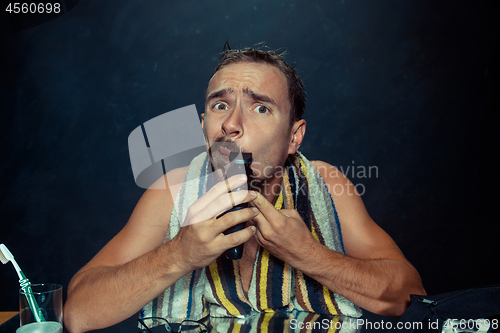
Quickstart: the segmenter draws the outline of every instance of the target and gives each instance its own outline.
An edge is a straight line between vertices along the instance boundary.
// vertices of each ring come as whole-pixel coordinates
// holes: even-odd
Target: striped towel
[[[332,292],[318,282],[275,257],[263,248],[259,246],[247,298],[244,294],[239,273],[239,261],[226,260],[223,255],[207,267],[195,270],[180,279],[164,292],[143,308],[141,317],[162,317],[174,322],[179,322],[185,319],[198,320],[209,314],[213,317],[234,317],[245,316],[255,312],[288,312],[295,310],[330,315],[342,315],[359,318],[362,313],[360,308],[342,296]],[[339,220],[332,199],[322,178],[317,170],[300,152],[287,159],[281,192],[275,204],[276,209],[293,208],[297,210],[314,237],[321,243],[333,251],[344,253]],[[189,166],[186,176],[175,202],[165,242],[173,238],[177,233],[190,205],[207,191],[208,160],[205,152],[196,157]]]
[[[294,311],[285,313],[281,312],[274,312],[254,313],[244,318],[238,318],[230,317],[218,318],[210,317],[209,320],[204,322],[209,328],[209,332],[214,333],[220,332],[243,333],[274,333],[278,332],[301,333],[320,333],[324,332],[347,333],[359,333],[357,318],[353,318],[339,315],[334,316],[307,312],[299,312],[295,310]]]

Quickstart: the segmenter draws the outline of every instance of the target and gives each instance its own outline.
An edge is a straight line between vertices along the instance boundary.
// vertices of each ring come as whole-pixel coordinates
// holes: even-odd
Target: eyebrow
[[[243,91],[245,94],[258,101],[270,103],[276,106],[277,106],[277,104],[274,100],[269,97],[265,95],[258,94],[251,90],[247,88],[244,88]]]
[[[225,96],[226,94],[230,94],[234,92],[233,89],[229,88],[225,88],[214,92],[207,96],[206,100],[208,101],[212,99],[219,98]]]
[[[277,106],[277,104],[274,100],[269,97],[268,96],[256,93],[252,90],[248,88],[243,88],[243,93],[254,99],[258,101],[270,103],[276,106]],[[224,88],[214,92],[207,96],[206,101],[207,101],[225,96],[225,95],[234,93],[234,90],[230,88]]]

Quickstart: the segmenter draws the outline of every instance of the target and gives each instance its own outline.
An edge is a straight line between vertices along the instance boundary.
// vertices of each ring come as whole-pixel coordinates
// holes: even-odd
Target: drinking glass
[[[63,292],[62,286],[57,284],[33,284],[31,286],[33,293],[33,298],[38,305],[43,316],[44,321],[37,322],[32,310],[25,292],[21,289],[19,295],[20,303],[20,327],[15,333],[62,333],[63,317],[63,304],[62,300]]]

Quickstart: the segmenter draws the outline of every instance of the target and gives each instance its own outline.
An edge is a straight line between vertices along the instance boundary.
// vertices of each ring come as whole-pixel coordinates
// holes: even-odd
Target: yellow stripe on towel
[[[274,313],[265,313],[261,324],[260,326],[260,330],[259,332],[263,333],[267,333],[269,329],[269,324],[274,315]]]
[[[215,260],[213,263],[209,265],[210,272],[212,276],[214,285],[216,289],[217,296],[218,296],[222,304],[227,310],[231,315],[238,316],[242,314],[237,310],[237,309],[227,298],[224,292],[220,277],[218,273],[217,263]]]
[[[267,280],[269,261],[269,253],[267,250],[263,249],[261,264],[260,283],[259,282],[260,292],[260,305],[261,309],[265,311],[268,309],[267,296]]]
[[[324,299],[330,313],[330,314],[334,315],[338,315],[338,313],[335,307],[331,298],[330,290],[327,287],[323,286],[323,289]]]
[[[301,290],[302,299],[306,308],[305,310],[311,312],[313,311],[312,307],[309,300],[309,297],[306,285],[302,271],[296,270],[297,279],[299,284],[300,292]]]

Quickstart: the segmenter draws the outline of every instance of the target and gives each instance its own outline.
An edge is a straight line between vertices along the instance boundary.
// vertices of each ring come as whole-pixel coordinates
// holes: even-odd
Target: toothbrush
[[[7,264],[10,261],[13,265],[19,277],[19,282],[21,287],[24,291],[35,318],[37,322],[44,322],[45,319],[35,299],[31,288],[31,284],[24,274],[15,260],[14,257],[8,249],[4,244],[0,244],[0,260],[3,264]]]

